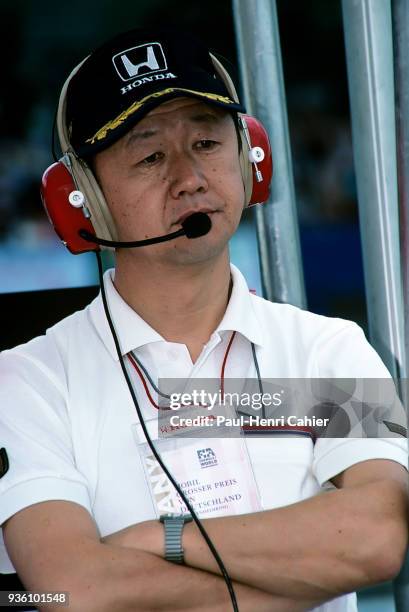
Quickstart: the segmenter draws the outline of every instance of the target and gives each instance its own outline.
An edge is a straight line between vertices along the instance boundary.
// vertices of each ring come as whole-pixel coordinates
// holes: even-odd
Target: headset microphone
[[[199,213],[194,213],[185,219],[181,224],[186,235],[190,239],[196,238],[205,235],[210,231],[212,224],[210,218],[206,213],[198,212]]]
[[[201,212],[197,212],[186,218],[181,224],[183,229],[178,230],[169,234],[157,237],[136,241],[112,241],[99,238],[90,232],[84,229],[80,229],[78,233],[85,240],[99,245],[120,248],[130,248],[146,246],[171,240],[181,236],[185,236],[190,239],[196,238],[205,235],[210,231],[212,224],[208,215]]]

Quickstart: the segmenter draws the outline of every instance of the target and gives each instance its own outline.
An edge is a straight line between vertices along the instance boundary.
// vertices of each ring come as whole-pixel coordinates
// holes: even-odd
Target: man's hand
[[[203,520],[203,524],[221,556],[230,575],[236,581],[284,597],[291,597],[299,601],[322,602],[363,587],[393,578],[400,569],[407,546],[407,512],[408,508],[407,471],[397,463],[385,460],[371,460],[355,465],[334,479],[334,483],[343,489],[326,493],[289,506],[254,514]],[[149,521],[121,531],[104,540],[123,546],[135,547],[163,557],[164,551],[163,526],[156,521]],[[186,565],[219,575],[218,566],[194,523],[184,525],[183,542]]]

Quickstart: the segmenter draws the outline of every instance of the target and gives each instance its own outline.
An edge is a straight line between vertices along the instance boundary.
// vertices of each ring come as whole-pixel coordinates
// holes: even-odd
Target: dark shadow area
[[[41,335],[50,327],[63,318],[84,307],[98,294],[99,286],[27,292],[4,294],[0,294],[0,310],[6,319],[13,319],[14,325],[3,325],[0,340],[0,351],[25,342],[36,336]]]
[[[8,318],[12,315],[16,325],[3,325],[0,340],[0,350],[4,350],[25,342],[36,336],[43,334],[50,327],[63,318],[84,307],[99,293],[99,286],[88,287],[5,294],[0,294],[0,311]],[[16,574],[0,574],[0,591],[19,591],[26,590]],[[0,610],[18,610],[25,611],[36,610],[31,606],[16,606],[12,608],[0,605]]]
[[[7,591],[11,592],[16,591],[24,591],[25,589],[23,585],[16,574],[10,574],[8,575],[0,574],[0,591]],[[0,605],[0,611],[6,610],[10,610],[31,611],[37,609],[31,606],[12,606],[14,607]]]

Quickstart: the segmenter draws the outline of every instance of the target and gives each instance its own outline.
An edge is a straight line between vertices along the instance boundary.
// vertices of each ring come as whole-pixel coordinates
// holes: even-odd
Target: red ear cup
[[[83,209],[74,207],[69,201],[69,197],[77,188],[69,171],[62,162],[58,162],[51,165],[43,174],[41,188],[41,198],[49,219],[53,226],[57,234],[71,253],[77,254],[89,251],[99,251],[99,246],[85,240],[78,235],[79,230],[84,229],[95,235],[95,232],[91,221],[84,216]]]
[[[256,147],[260,147],[264,153],[264,158],[257,162],[257,167],[262,176],[262,181],[258,182],[254,165],[252,163],[253,183],[253,188],[249,206],[265,202],[268,200],[270,192],[270,184],[273,172],[273,165],[271,147],[267,133],[261,122],[257,119],[246,114],[244,117],[247,124],[252,150]]]

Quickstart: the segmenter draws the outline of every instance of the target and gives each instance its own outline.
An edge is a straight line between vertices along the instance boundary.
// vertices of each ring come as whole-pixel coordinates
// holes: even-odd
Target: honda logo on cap
[[[125,81],[155,72],[167,70],[167,62],[161,44],[155,42],[142,45],[125,50],[113,56],[112,60],[116,70],[121,79]]]

